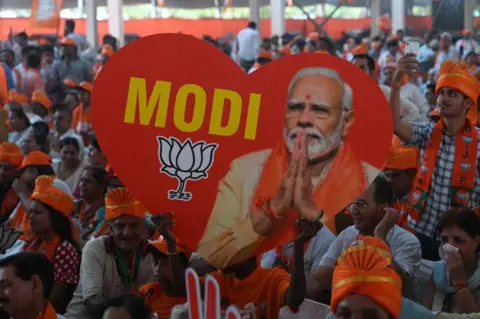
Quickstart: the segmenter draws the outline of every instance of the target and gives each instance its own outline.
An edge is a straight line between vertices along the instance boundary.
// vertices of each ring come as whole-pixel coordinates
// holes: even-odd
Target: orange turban
[[[37,200],[44,204],[49,206],[63,214],[70,219],[74,205],[73,198],[68,194],[55,186],[54,184],[55,176],[50,176],[42,175],[37,178],[35,184],[35,188],[31,197],[31,200]]]
[[[28,103],[28,97],[24,95],[17,92],[16,90],[12,89],[10,91],[9,89],[8,95],[7,102],[9,102],[21,104]]]
[[[333,285],[331,303],[331,310],[335,315],[339,303],[345,298],[353,294],[363,295],[368,297],[395,318],[398,319],[401,310],[402,296],[401,294],[402,284],[400,276],[391,267],[392,260],[390,248],[381,240],[373,237],[359,236],[350,248],[346,249],[339,258],[333,274]]]
[[[34,151],[32,152],[31,152],[24,158],[22,163],[19,169],[21,169],[34,165],[42,165],[46,166],[52,164],[52,160],[49,155],[39,151]]]
[[[368,53],[368,48],[366,44],[363,43],[356,46],[356,47],[352,49],[351,53],[354,55],[363,55]]]
[[[154,241],[151,241],[149,244],[160,252],[166,255],[168,255],[167,243],[166,240],[164,240],[163,236],[160,236],[160,238]],[[181,243],[177,238],[176,246],[178,251],[184,253],[189,260],[191,256],[192,255],[192,251],[183,245]]]
[[[106,211],[106,220],[112,220],[124,215],[130,216],[142,219],[144,219],[146,212],[145,208],[141,205],[139,201],[135,199],[129,190],[125,188],[116,188],[108,192],[105,199]]]
[[[32,93],[31,103],[32,102],[34,102],[43,105],[45,108],[50,109],[52,105],[52,103],[48,96],[43,92],[37,90]]]
[[[444,87],[450,87],[457,90],[472,100],[473,104],[470,108],[467,117],[471,123],[476,124],[478,115],[477,105],[477,101],[480,94],[480,82],[475,76],[470,73],[465,65],[454,61],[448,60],[441,64],[436,85],[435,93],[438,95],[440,89]]]
[[[410,146],[396,145],[395,146],[393,141],[389,155],[384,166],[384,169],[399,170],[406,170],[416,168],[418,168],[420,159],[420,153],[417,147]]]
[[[9,142],[5,142],[0,144],[0,161],[2,162],[6,162],[16,167],[18,167],[22,165],[23,155],[22,151],[16,144]]]
[[[114,52],[113,48],[112,46],[108,44],[104,44],[102,47],[101,54],[102,56],[106,56],[110,57],[113,56]]]

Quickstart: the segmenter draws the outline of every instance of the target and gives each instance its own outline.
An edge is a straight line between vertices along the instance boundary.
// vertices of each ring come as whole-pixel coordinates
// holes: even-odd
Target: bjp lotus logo
[[[178,189],[168,191],[168,198],[174,200],[190,201],[192,198],[192,194],[185,191],[188,180],[196,180],[208,178],[208,171],[212,166],[214,159],[214,153],[219,144],[208,144],[204,141],[200,141],[195,143],[188,139],[182,144],[179,140],[173,137],[167,138],[161,136],[157,136],[159,148],[159,159],[162,166],[160,172],[165,174],[178,180]]]
[[[17,232],[16,230],[8,228],[7,227],[6,223],[5,223],[0,226],[0,254],[5,254],[5,252],[13,246],[17,240],[22,234],[21,232]]]

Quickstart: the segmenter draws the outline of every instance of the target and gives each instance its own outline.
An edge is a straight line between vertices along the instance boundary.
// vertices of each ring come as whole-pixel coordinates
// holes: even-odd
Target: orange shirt
[[[216,272],[211,274],[217,280],[219,284],[222,301],[229,303],[222,305],[224,311],[230,305],[235,305],[239,307],[243,318],[261,318],[265,317],[271,319],[278,318],[278,314],[280,310],[284,305],[284,296],[290,284],[290,276],[285,270],[276,268],[272,269],[257,268],[247,279],[239,280],[232,275],[228,276],[224,275],[220,272]]]
[[[85,133],[89,133],[93,128],[92,129],[91,113],[90,111],[86,112],[83,109],[83,105],[81,102],[74,110],[73,114],[72,123],[72,129],[74,129],[78,134]]]
[[[158,283],[151,283],[145,285],[140,288],[140,293],[144,296],[146,304],[157,315],[158,319],[166,319],[170,318],[172,308],[179,304],[184,304],[188,301],[183,297],[171,297],[164,293],[162,289]]]

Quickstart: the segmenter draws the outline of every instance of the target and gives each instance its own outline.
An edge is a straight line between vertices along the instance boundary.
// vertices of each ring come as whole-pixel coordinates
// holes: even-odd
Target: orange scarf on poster
[[[161,287],[158,283],[152,283],[145,285],[140,288],[140,293],[144,296],[146,305],[157,315],[158,319],[169,319],[171,316],[171,311],[174,306],[181,304],[185,304],[187,301],[185,297],[171,297],[164,293]]]
[[[467,119],[464,128],[458,132],[456,136],[455,157],[453,168],[452,179],[450,188],[451,194],[451,207],[464,207],[469,203],[474,185],[477,159],[478,134],[475,127],[471,125],[470,120]],[[409,197],[408,204],[406,208],[411,217],[418,221],[425,203],[435,165],[442,138],[444,128],[444,124],[441,119],[434,127],[427,143],[422,162],[426,170],[419,169],[417,175],[412,192]]]
[[[2,203],[2,205],[0,209],[1,215],[5,216],[9,216],[15,208],[19,201],[18,195],[16,193],[13,188],[10,188],[5,197]]]
[[[366,178],[363,167],[360,161],[355,158],[353,152],[345,142],[339,149],[325,177],[314,190],[312,196],[317,208],[325,213],[321,222],[335,233],[335,215],[343,210],[348,203],[356,199],[366,188]],[[276,195],[286,171],[290,154],[282,140],[273,150],[264,165],[258,186],[253,197],[253,202],[252,207],[263,207],[264,203],[273,199]],[[274,232],[274,235],[265,239],[260,248],[259,252],[270,250],[273,247],[278,247],[280,243],[292,241],[295,237],[296,232],[293,226],[298,215],[293,209],[288,213],[288,221],[284,224],[292,226],[284,230]],[[349,183],[344,183],[347,179]],[[317,216],[310,216],[309,217],[314,218]]]
[[[47,304],[44,312],[41,313],[36,316],[36,319],[55,319],[57,318],[57,314],[54,308],[49,301]]]
[[[238,279],[233,275],[223,275],[220,271],[210,274],[218,281],[222,299],[228,303],[221,306],[223,310],[229,305],[235,305],[239,307],[241,312],[245,312],[245,308],[249,309],[249,304],[253,304],[257,308],[251,310],[256,312],[256,318],[278,318],[278,314],[280,310],[284,305],[284,297],[286,292],[290,285],[290,275],[285,270],[279,269],[269,269],[257,268],[250,276],[242,280]],[[249,316],[245,316],[241,318],[255,318],[254,313]]]
[[[53,261],[55,251],[58,246],[61,242],[61,238],[57,235],[54,235],[52,238],[46,241],[41,242],[37,239],[35,239],[27,244],[24,249],[24,251],[29,252],[35,252],[44,254],[52,263]]]

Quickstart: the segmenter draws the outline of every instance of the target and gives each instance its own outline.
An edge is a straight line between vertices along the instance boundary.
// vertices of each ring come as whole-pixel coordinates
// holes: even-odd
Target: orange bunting
[[[134,198],[132,194],[128,189],[124,188],[117,188],[109,191],[105,197],[106,213],[106,220],[112,220],[124,215],[130,216],[142,219],[145,218],[146,211],[139,201]]]
[[[16,167],[18,167],[22,165],[23,155],[22,151],[16,144],[9,142],[5,142],[0,144],[0,162],[6,162]]]
[[[360,235],[350,248],[346,249],[342,254],[334,271],[333,278],[333,284],[331,304],[331,310],[335,314],[339,303],[345,298],[353,294],[367,296],[391,315],[395,319],[399,318],[402,299],[401,291],[402,287],[402,283],[399,275],[391,267],[392,258],[390,248],[381,240],[376,238],[363,236]]]
[[[473,105],[469,110],[467,116],[471,123],[477,123],[478,114],[477,105],[478,98],[480,94],[480,82],[475,76],[470,73],[465,65],[451,60],[448,60],[441,64],[438,79],[436,85],[435,93],[438,95],[441,88],[445,87],[449,87],[457,90],[473,101]]]
[[[37,200],[44,204],[49,206],[54,209],[63,214],[70,219],[74,205],[73,198],[68,194],[56,187],[55,187],[54,183],[55,177],[51,176],[42,175],[37,178],[35,184],[35,188],[30,200]]]

